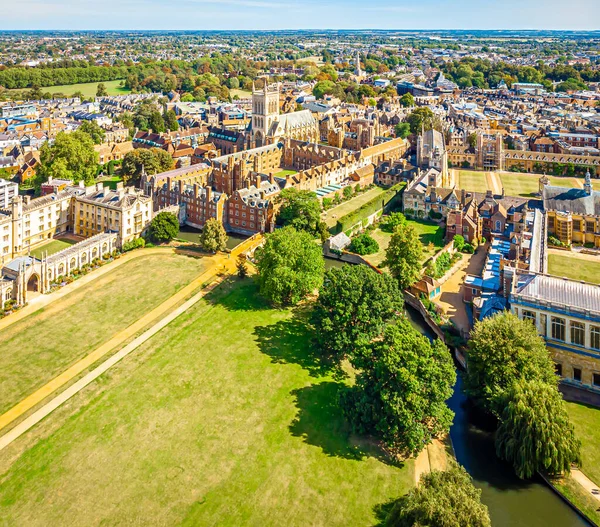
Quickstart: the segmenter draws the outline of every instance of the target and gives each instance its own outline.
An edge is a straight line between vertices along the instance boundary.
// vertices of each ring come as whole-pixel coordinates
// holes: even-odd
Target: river
[[[495,453],[493,434],[477,426],[474,414],[462,390],[461,372],[448,406],[456,413],[450,433],[456,457],[472,477],[476,486],[482,490],[482,500],[488,507],[493,527],[563,527],[585,526],[589,524],[575,512],[540,479],[525,482],[517,478],[510,466],[500,460]],[[432,338],[433,334],[418,312],[407,306],[407,314],[413,325],[422,333]]]

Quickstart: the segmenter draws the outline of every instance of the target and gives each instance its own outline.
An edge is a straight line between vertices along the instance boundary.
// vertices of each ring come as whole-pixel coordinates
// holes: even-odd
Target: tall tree
[[[90,136],[95,145],[101,144],[104,141],[106,134],[105,130],[94,120],[90,121],[86,121],[80,126],[79,131],[86,133]]]
[[[179,231],[179,220],[175,214],[167,212],[159,212],[151,221],[148,228],[148,238],[155,243],[168,243],[176,237]]]
[[[94,149],[94,144],[91,138],[87,133],[78,131],[71,133],[59,132],[52,147],[46,141],[40,151],[40,165],[37,170],[36,177],[36,185],[38,186],[49,179],[49,177],[71,180],[75,183],[82,181],[86,184],[92,184],[96,177],[98,162],[98,154]]]
[[[419,485],[397,501],[386,518],[384,523],[386,527],[492,527],[487,506],[481,504],[481,491],[474,486],[471,478],[464,468],[453,462],[446,471],[433,471],[422,476]]]
[[[175,131],[179,130],[179,125],[175,111],[171,109],[172,110],[165,111],[163,118],[165,123],[166,128],[171,131]]]
[[[416,135],[421,134],[422,130],[426,131],[432,129],[434,124],[434,115],[431,109],[427,107],[419,107],[412,111],[405,120],[410,126],[411,133]]]
[[[561,395],[555,385],[537,381],[526,381],[521,379],[513,384],[507,391],[504,398],[500,425],[496,433],[496,450],[499,457],[511,463],[517,475],[523,479],[530,478],[539,471],[555,475],[569,472],[572,463],[581,464],[581,443],[575,436],[574,428],[570,421]]]
[[[406,93],[400,97],[400,104],[404,107],[411,107],[415,106],[415,101],[414,96],[410,93]]]
[[[199,237],[199,243],[202,248],[207,251],[214,252],[225,250],[227,241],[227,235],[222,223],[215,218],[210,218],[205,224]]]
[[[305,231],[315,236],[319,233],[319,230],[321,206],[315,193],[307,190],[299,190],[293,187],[284,189],[280,194],[278,199],[281,204],[277,218],[277,224],[284,226],[291,226],[295,229]]]
[[[502,411],[504,392],[519,380],[538,380],[556,387],[557,381],[553,364],[544,342],[531,322],[527,320],[522,320],[510,312],[503,312],[482,321],[477,322],[470,336],[467,358],[467,374],[465,378],[465,387],[468,394],[483,408],[497,415]]]
[[[370,354],[364,357],[361,370],[356,377],[356,385],[341,393],[341,402],[343,410],[356,432],[376,435],[391,451],[406,455],[416,455],[436,437],[448,432],[454,415],[445,402],[450,398],[456,378],[453,361],[447,347],[439,340],[432,343],[411,326],[405,317],[386,328],[381,339],[373,342]]]
[[[389,268],[392,275],[397,279],[401,289],[406,289],[419,280],[420,276],[423,256],[423,246],[419,236],[413,226],[407,223],[399,223],[394,229],[390,242],[386,251],[386,256],[384,264]]]
[[[324,261],[321,247],[313,241],[312,235],[289,226],[277,230],[273,233],[268,235],[264,246],[256,250],[256,264],[258,272],[258,281],[261,294],[272,303],[276,305],[286,304],[291,305],[296,304],[320,287],[323,281],[324,269]]]
[[[106,87],[104,83],[99,83],[97,86],[96,96],[99,97],[107,96],[108,94]]]
[[[122,165],[121,174],[126,182],[133,180],[138,180],[143,170],[150,175],[164,172],[173,169],[175,163],[169,153],[164,150],[157,148],[149,149],[136,149],[126,154],[123,160]]]
[[[352,266],[345,265],[340,268],[334,268],[327,271],[311,316],[318,344],[323,353],[337,362],[347,357],[358,367],[361,355],[374,339],[382,334],[385,324],[403,312],[403,298],[395,280],[387,274],[380,274],[363,265]]]

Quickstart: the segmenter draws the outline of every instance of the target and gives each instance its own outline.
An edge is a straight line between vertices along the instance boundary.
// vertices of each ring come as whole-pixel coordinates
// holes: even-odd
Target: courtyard
[[[569,278],[573,280],[590,282],[600,284],[600,257],[592,255],[580,254],[573,252],[560,251],[555,249],[549,249],[548,260],[548,273],[556,276]]]
[[[174,294],[201,273],[205,266],[202,260],[166,253],[140,256],[95,279],[49,305],[3,329],[0,333],[0,413],[4,412],[28,395],[137,320]]]
[[[600,482],[600,450],[598,446],[600,443],[600,408],[593,407],[585,404],[567,402],[566,404],[569,417],[575,428],[577,437],[581,440],[582,446],[582,455],[583,461],[581,470],[596,483]]]
[[[373,508],[405,492],[414,483],[413,461],[395,466],[372,442],[352,436],[337,404],[337,394],[344,385],[316,360],[305,326],[293,311],[271,309],[259,298],[253,281],[232,279],[191,308],[89,387],[47,420],[45,431],[37,429],[0,454],[0,505],[4,522],[21,525],[98,524],[277,525],[371,525],[377,522]],[[140,274],[146,277],[151,267],[147,262]],[[112,318],[111,312],[104,312],[96,319]]]
[[[328,228],[334,227],[339,219],[349,213],[357,209],[377,196],[384,193],[386,189],[382,187],[376,186],[326,211],[322,215],[322,219],[326,224]]]

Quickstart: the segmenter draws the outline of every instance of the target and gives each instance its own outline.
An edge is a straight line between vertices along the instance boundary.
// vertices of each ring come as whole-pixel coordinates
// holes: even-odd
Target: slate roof
[[[545,185],[543,192],[544,209],[588,215],[600,215],[600,192],[594,190],[590,195],[583,189],[559,187]]]

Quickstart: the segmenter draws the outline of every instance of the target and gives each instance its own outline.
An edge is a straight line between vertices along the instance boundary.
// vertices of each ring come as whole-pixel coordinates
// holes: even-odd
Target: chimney
[[[173,178],[169,177],[167,179],[167,187],[168,191],[171,191],[172,189],[172,179]]]
[[[275,178],[273,172],[270,172],[269,179],[270,183],[273,184],[275,183]]]
[[[184,190],[184,184],[183,180],[179,180],[178,182],[178,186],[179,194],[182,195]]]
[[[211,199],[212,190],[210,186],[207,186],[205,187],[206,191],[206,201],[207,205],[210,201]]]
[[[31,201],[31,196],[29,195],[25,195],[24,197],[24,201],[25,205],[28,205]]]
[[[102,183],[97,183],[96,186],[96,190],[98,191],[102,191],[104,187],[104,184]]]
[[[199,198],[198,197],[199,192],[199,188],[198,184],[194,184],[193,189],[193,194],[195,199]]]

